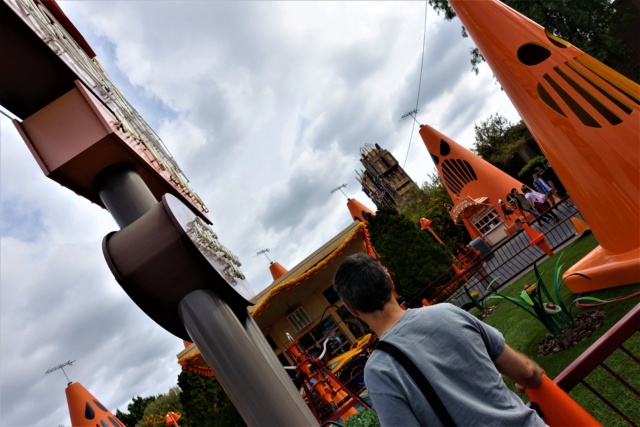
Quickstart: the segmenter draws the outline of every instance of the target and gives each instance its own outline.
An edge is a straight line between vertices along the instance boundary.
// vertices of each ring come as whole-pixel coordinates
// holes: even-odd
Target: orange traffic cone
[[[553,252],[545,240],[545,233],[539,233],[530,227],[527,223],[522,224],[522,225],[530,239],[530,245],[532,246],[536,245],[544,252],[549,256],[553,256]]]
[[[456,275],[460,276],[466,281],[470,280],[469,279],[464,273],[465,270],[460,269],[455,263],[452,266],[454,271]]]
[[[121,422],[104,406],[89,392],[79,383],[72,383],[66,388],[65,392],[67,399],[72,427],[78,427],[98,425],[105,425],[109,424],[114,426],[125,427],[123,423]]]
[[[542,383],[539,387],[524,390],[531,400],[531,401],[536,402],[542,411],[544,420],[550,427],[563,426],[602,426],[597,420],[576,402],[572,398],[545,375],[542,376]]]
[[[571,221],[576,231],[575,235],[577,236],[580,235],[585,232],[590,231],[590,228],[587,223],[575,217],[571,217]]]

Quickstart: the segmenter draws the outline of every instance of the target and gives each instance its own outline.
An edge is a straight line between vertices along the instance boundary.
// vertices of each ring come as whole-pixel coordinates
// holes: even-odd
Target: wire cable
[[[417,112],[419,104],[422,77],[423,73],[424,62],[426,39],[427,18],[428,2],[429,1],[425,0],[425,13],[423,33],[422,54],[420,71],[419,80],[415,110]],[[414,120],[411,131],[409,144],[403,165],[403,169],[405,168],[409,153],[412,141],[412,137],[414,132],[416,120],[414,115]]]

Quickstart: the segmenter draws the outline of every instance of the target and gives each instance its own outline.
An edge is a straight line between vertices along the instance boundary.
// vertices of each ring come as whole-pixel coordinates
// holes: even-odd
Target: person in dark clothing
[[[540,168],[536,168],[536,172],[540,171],[542,174],[542,178],[550,187],[554,189],[561,198],[563,198],[567,195],[567,191],[548,161],[546,161],[546,168],[544,171]]]
[[[506,195],[506,199],[511,205],[515,207],[521,212],[522,216],[526,218],[524,211],[528,212],[536,218],[540,215],[534,210],[532,206],[526,198],[514,188],[513,188],[510,193]]]
[[[537,167],[532,177],[533,181],[532,180],[533,189],[540,193],[544,194],[547,198],[547,202],[551,205],[555,205],[555,200],[554,196],[558,193],[550,186],[546,183],[542,177],[542,169]]]

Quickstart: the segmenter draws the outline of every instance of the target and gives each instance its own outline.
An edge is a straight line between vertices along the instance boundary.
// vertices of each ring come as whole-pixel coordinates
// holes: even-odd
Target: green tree
[[[142,419],[137,422],[136,427],[164,427],[167,413],[170,411],[181,414],[181,418],[179,424],[184,425],[189,425],[187,418],[183,414],[182,405],[180,401],[180,389],[176,386],[170,389],[168,393],[159,395],[156,399],[147,406],[144,412]]]
[[[512,124],[505,118],[497,114],[491,116],[485,121],[475,126],[476,140],[472,149],[474,153],[514,178],[519,179],[518,174],[527,163],[537,156],[543,154],[525,124],[521,121],[516,124]]]
[[[449,251],[454,252],[460,245],[467,244],[471,239],[465,227],[460,225],[456,225],[450,215],[447,206],[452,207],[453,203],[446,189],[437,173],[430,173],[426,182],[422,186],[419,197],[409,199],[399,207],[401,211],[412,223],[419,224],[420,218],[425,218],[432,221],[431,227],[437,235],[444,243]]]
[[[138,422],[143,419],[144,412],[148,405],[156,400],[156,396],[143,397],[137,396],[132,399],[132,401],[127,407],[129,413],[121,412],[118,408],[115,414],[118,419],[128,427],[135,427]]]
[[[426,232],[421,230],[418,225],[400,213],[394,207],[382,207],[377,211],[376,215],[369,219],[368,227],[373,245],[382,258],[382,262],[391,274],[398,293],[406,299],[410,299],[451,266],[452,261],[449,253]]]
[[[245,425],[242,418],[215,377],[207,377],[189,371],[183,370],[178,377],[178,385],[182,391],[180,397],[185,415],[189,420],[189,427],[232,427]]]
[[[506,4],[531,19],[557,36],[569,42],[599,60],[608,65],[624,62],[629,56],[629,49],[623,42],[619,35],[621,29],[627,26],[630,21],[629,9],[616,7],[616,2],[606,0],[501,0]],[[456,15],[447,0],[427,0],[438,14],[443,13],[446,20],[452,20]],[[477,75],[479,66],[485,59],[476,48],[471,51],[471,61],[472,69]],[[466,31],[463,26],[462,33],[463,37],[467,37]]]

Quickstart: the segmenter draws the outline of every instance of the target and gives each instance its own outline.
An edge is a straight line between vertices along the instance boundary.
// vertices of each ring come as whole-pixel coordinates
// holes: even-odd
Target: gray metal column
[[[283,383],[298,405],[308,410],[307,404],[301,399],[297,399],[300,395],[300,391],[296,389],[294,384],[289,375],[284,369],[282,364],[265,338],[254,319],[250,316],[248,316],[244,326],[249,338],[256,346],[274,370],[279,379]]]
[[[137,173],[132,165],[126,164],[116,164],[105,169],[98,174],[94,180],[93,187],[98,190],[99,196],[107,209],[121,229],[132,223],[147,212],[151,208],[158,203],[154,196],[138,173]]]
[[[210,290],[203,289],[191,292],[179,302],[178,313],[189,335],[198,348],[247,424],[251,426],[318,426],[317,421],[298,393],[293,399],[291,395],[292,387],[290,379],[279,376],[255,344],[227,303]],[[287,374],[278,362],[283,375]]]

